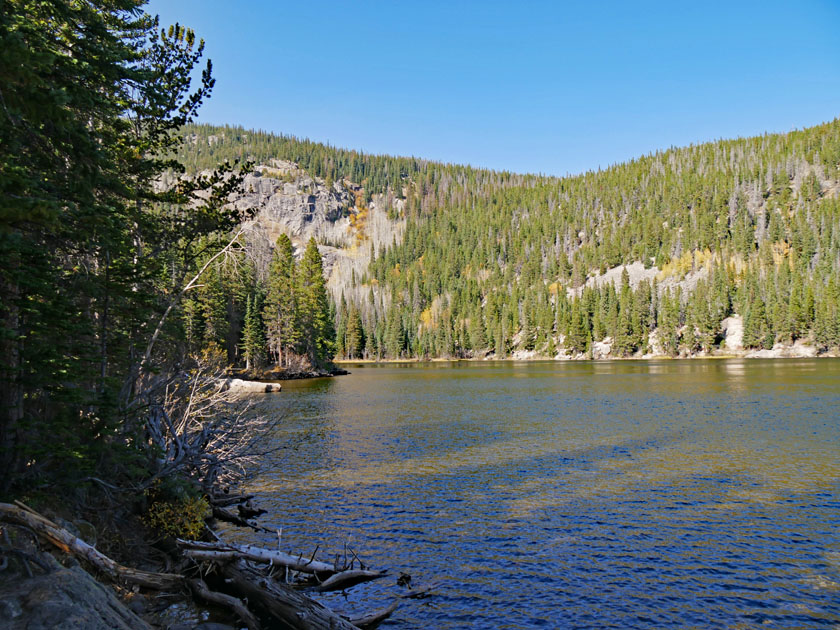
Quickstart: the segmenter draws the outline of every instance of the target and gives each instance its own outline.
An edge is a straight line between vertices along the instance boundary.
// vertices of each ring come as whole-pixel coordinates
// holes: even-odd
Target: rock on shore
[[[245,380],[237,378],[229,378],[223,380],[222,391],[230,391],[236,393],[273,393],[281,391],[281,385],[277,383]]]
[[[28,562],[33,577],[28,576],[21,565],[20,570],[10,567],[0,574],[0,625],[7,630],[151,630],[150,626],[122,603],[111,589],[98,582],[77,564],[69,568],[63,566],[48,553],[35,552],[30,556],[38,562]]]

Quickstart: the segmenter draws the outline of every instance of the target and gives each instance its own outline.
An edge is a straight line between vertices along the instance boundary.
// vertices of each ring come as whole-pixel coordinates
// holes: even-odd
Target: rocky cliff
[[[337,301],[343,292],[350,296],[352,279],[364,277],[373,251],[380,251],[384,246],[401,241],[405,226],[402,200],[383,195],[376,196],[366,204],[361,186],[345,180],[330,183],[311,176],[291,162],[272,159],[269,164],[258,165],[245,179],[243,193],[232,202],[239,208],[257,208],[256,217],[246,225],[249,240],[254,246],[258,269],[266,270],[276,238],[282,233],[288,234],[300,255],[310,238],[315,238],[323,258],[329,289]]]

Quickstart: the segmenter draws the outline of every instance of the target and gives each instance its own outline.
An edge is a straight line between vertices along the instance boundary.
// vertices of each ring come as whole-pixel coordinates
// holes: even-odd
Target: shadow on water
[[[252,484],[291,548],[306,550],[326,543],[337,549],[348,539],[374,564],[408,570],[419,579],[447,578],[440,595],[395,617],[395,627],[754,627],[811,627],[840,624],[840,562],[840,537],[835,526],[840,505],[840,361],[707,361],[539,363],[440,363],[350,367],[351,376],[293,383],[265,405],[286,417],[274,439],[287,445]],[[386,600],[395,587],[378,582],[363,595]],[[352,606],[356,594],[332,604]]]

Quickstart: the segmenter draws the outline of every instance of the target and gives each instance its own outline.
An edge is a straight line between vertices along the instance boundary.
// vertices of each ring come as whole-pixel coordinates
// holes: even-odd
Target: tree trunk
[[[183,583],[183,576],[175,574],[151,573],[134,569],[120,565],[85,542],[42,516],[20,504],[14,505],[0,502],[0,520],[27,527],[38,535],[60,549],[85,561],[118,582],[122,581],[158,590],[179,588]]]
[[[23,417],[23,390],[21,382],[21,340],[22,335],[19,308],[20,292],[18,284],[7,276],[0,279],[0,293],[3,297],[2,311],[2,324],[0,324],[0,369],[0,493],[7,491],[18,470],[17,461],[19,454],[17,450],[19,425]],[[11,275],[17,272],[12,263],[5,272]]]
[[[244,566],[240,561],[222,566],[220,571],[225,583],[218,588],[233,590],[236,596],[247,599],[249,605],[259,610],[261,614],[277,623],[276,627],[297,630],[358,630],[357,627],[319,603],[284,585],[266,578],[257,572]]]

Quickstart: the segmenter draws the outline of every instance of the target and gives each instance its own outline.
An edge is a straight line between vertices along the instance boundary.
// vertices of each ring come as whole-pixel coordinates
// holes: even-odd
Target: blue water
[[[264,400],[259,409],[284,419],[269,443],[280,447],[251,484],[268,513],[261,524],[283,529],[283,547],[308,554],[320,544],[319,558],[332,559],[349,545],[368,565],[392,570],[390,578],[324,599],[331,606],[348,614],[386,605],[404,589],[395,584],[400,571],[411,573],[414,584],[437,583],[432,598],[405,601],[384,628],[840,628],[840,360],[532,363],[445,363],[349,366],[351,376],[285,383],[283,393]],[[277,544],[275,535],[239,534],[272,547]]]

